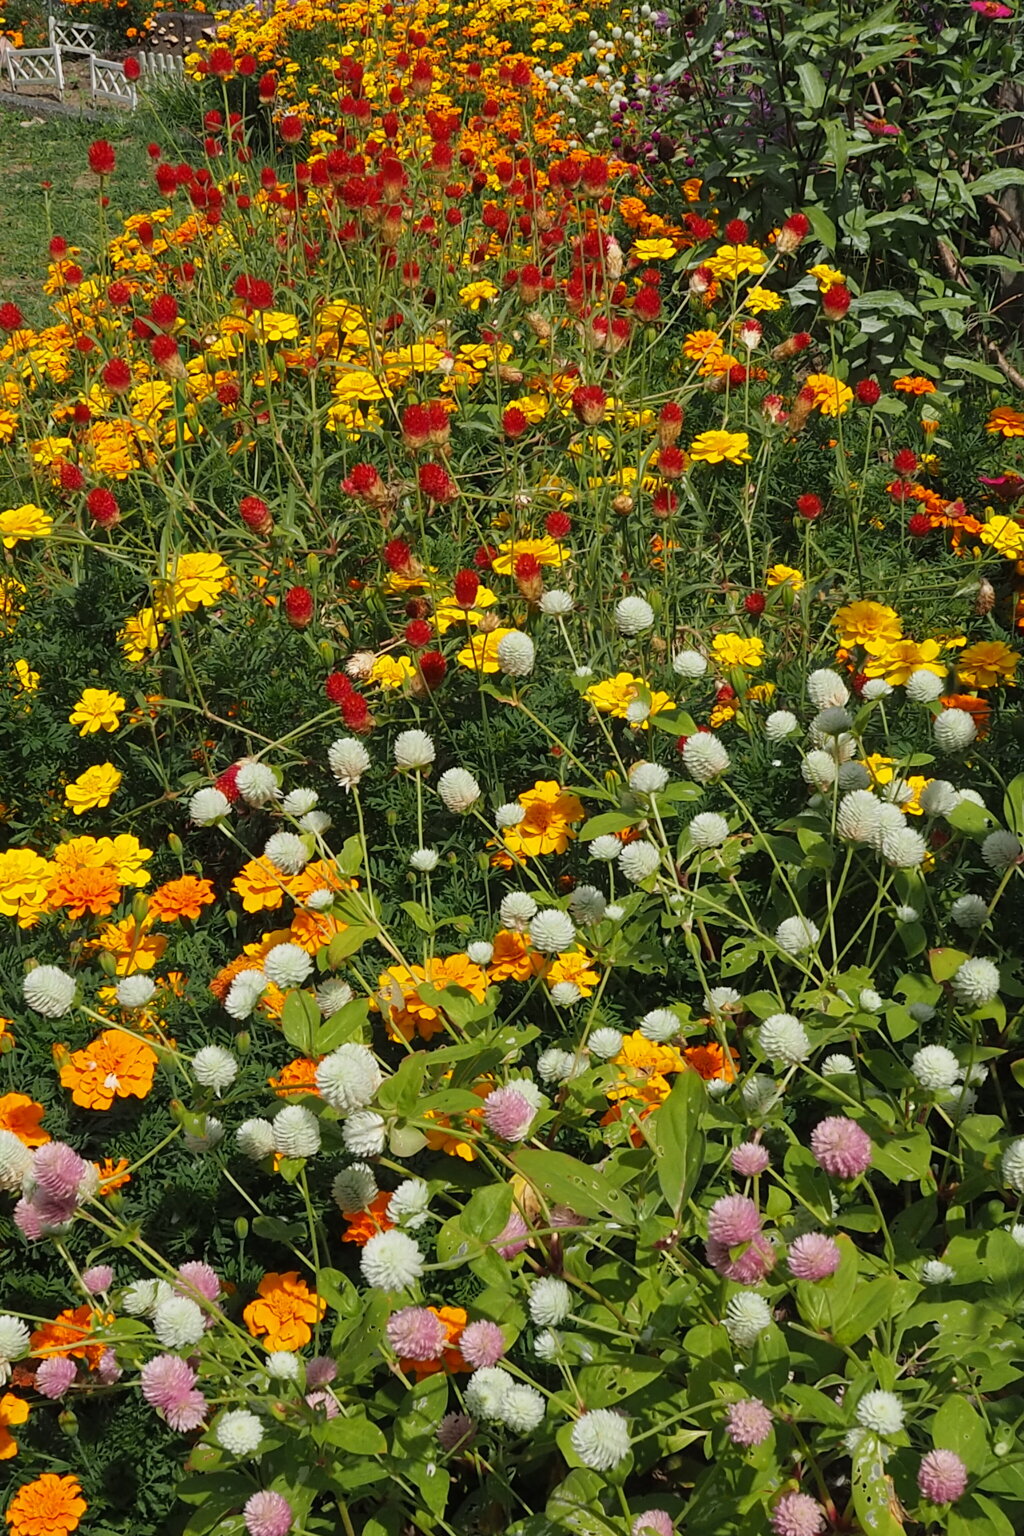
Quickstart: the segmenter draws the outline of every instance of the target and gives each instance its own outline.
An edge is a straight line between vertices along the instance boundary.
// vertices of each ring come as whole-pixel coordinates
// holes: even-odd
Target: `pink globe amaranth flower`
[[[968,1478],[967,1468],[959,1456],[950,1450],[936,1449],[925,1455],[921,1462],[917,1476],[919,1490],[928,1501],[937,1505],[955,1502],[964,1494]]]
[[[243,1509],[243,1519],[248,1536],[287,1536],[293,1525],[293,1512],[287,1500],[279,1493],[268,1490],[255,1493],[246,1502]]]
[[[32,1242],[40,1240],[44,1234],[44,1224],[37,1209],[29,1200],[22,1198],[16,1203],[13,1213],[13,1219],[15,1224],[27,1241]]]
[[[180,1433],[191,1432],[203,1426],[209,1411],[209,1406],[202,1392],[194,1388],[182,1399],[167,1410],[164,1416],[169,1427]]]
[[[443,1417],[438,1426],[436,1433],[439,1444],[444,1452],[451,1452],[458,1448],[466,1448],[476,1435],[476,1422],[468,1415],[458,1412],[450,1412]]]
[[[483,1103],[483,1120],[489,1129],[504,1140],[515,1141],[523,1139],[536,1112],[534,1108],[524,1096],[514,1088],[508,1087],[495,1090],[488,1094]]]
[[[659,1509],[652,1509],[641,1514],[634,1519],[631,1529],[631,1536],[649,1536],[651,1532],[656,1536],[673,1536],[673,1525],[671,1517],[666,1511]]]
[[[163,1354],[153,1358],[142,1367],[140,1378],[143,1397],[150,1406],[164,1413],[187,1396],[195,1386],[196,1372],[186,1361],[175,1355]]]
[[[523,1252],[529,1245],[529,1228],[519,1210],[513,1209],[504,1229],[492,1241],[492,1245],[500,1256],[507,1260],[511,1260]]]
[[[824,1170],[835,1177],[854,1178],[865,1172],[872,1160],[872,1146],[869,1136],[856,1122],[844,1116],[832,1116],[821,1121],[811,1134],[811,1150],[816,1160]]]
[[[463,1357],[472,1368],[493,1367],[504,1356],[506,1346],[502,1329],[492,1321],[482,1320],[470,1323],[465,1328],[459,1338],[458,1347]]]
[[[81,1186],[89,1171],[89,1166],[72,1148],[61,1142],[52,1142],[37,1148],[33,1155],[29,1179],[35,1191],[41,1191],[54,1202],[76,1201]],[[33,1192],[33,1203],[40,1203]]]
[[[777,1256],[773,1247],[764,1234],[758,1233],[750,1243],[732,1249],[713,1240],[709,1240],[706,1246],[707,1261],[716,1272],[724,1278],[746,1285],[758,1284],[774,1267]]]
[[[752,1241],[761,1229],[761,1218],[755,1203],[746,1196],[734,1194],[719,1198],[711,1208],[708,1218],[708,1236],[715,1242],[729,1248]]]
[[[45,1397],[52,1400],[60,1400],[71,1386],[77,1376],[77,1367],[74,1361],[65,1357],[55,1356],[42,1361],[37,1369],[35,1381],[37,1390]]]
[[[306,1395],[305,1401],[308,1406],[314,1409],[323,1409],[326,1420],[330,1420],[337,1416],[340,1410],[338,1402],[333,1394],[325,1390],[317,1390]]]
[[[776,1503],[771,1518],[771,1526],[777,1536],[817,1536],[824,1526],[824,1513],[817,1501],[808,1495],[798,1492],[792,1492],[783,1495]]]
[[[446,1329],[438,1316],[426,1308],[407,1307],[393,1314],[386,1326],[386,1334],[389,1342],[399,1357],[421,1362],[433,1361],[439,1357],[447,1338]]]
[[[753,1398],[743,1400],[730,1405],[727,1416],[726,1433],[735,1444],[746,1447],[760,1445],[771,1434],[773,1421],[771,1413],[760,1399]]]
[[[575,1211],[569,1206],[562,1204],[557,1204],[551,1207],[551,1223],[554,1228],[563,1229],[571,1229],[586,1226],[586,1218]]]
[[[198,1301],[217,1302],[221,1293],[221,1282],[215,1271],[203,1261],[190,1261],[180,1266],[177,1271],[178,1279],[175,1289],[177,1293]]]
[[[83,1272],[81,1278],[86,1289],[92,1294],[100,1294],[110,1289],[114,1281],[114,1271],[110,1265],[99,1265],[91,1267]]]
[[[841,1251],[833,1239],[822,1233],[810,1233],[798,1237],[789,1249],[788,1262],[791,1273],[798,1279],[809,1281],[820,1281],[835,1273],[841,1261]]]
[[[336,1362],[328,1357],[321,1357],[317,1356],[308,1362],[306,1368],[306,1383],[308,1387],[315,1388],[328,1385],[336,1378],[338,1368]]]
[[[762,1173],[768,1168],[770,1161],[769,1153],[760,1143],[748,1141],[733,1149],[730,1160],[733,1171],[743,1177],[753,1177]]]
[[[123,1373],[114,1350],[108,1348],[103,1351],[96,1369],[98,1379],[103,1386],[112,1385],[119,1381]]]

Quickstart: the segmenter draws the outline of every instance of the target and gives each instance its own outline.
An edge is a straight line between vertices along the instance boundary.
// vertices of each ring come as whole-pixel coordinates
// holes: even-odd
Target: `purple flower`
[[[752,1241],[761,1230],[761,1217],[754,1202],[745,1196],[733,1194],[721,1198],[714,1203],[708,1215],[708,1238],[728,1248]]]
[[[476,1422],[466,1414],[458,1412],[450,1412],[443,1417],[437,1428],[437,1439],[444,1452],[451,1452],[458,1448],[465,1448],[474,1438],[476,1431]]]
[[[955,1502],[964,1494],[968,1477],[967,1469],[959,1456],[950,1450],[937,1449],[926,1454],[920,1464],[917,1477],[918,1486],[923,1496],[932,1504],[942,1504]]]
[[[746,1141],[732,1150],[730,1160],[733,1171],[743,1177],[751,1177],[761,1174],[769,1167],[770,1159],[767,1150],[758,1142]]]
[[[208,1406],[202,1393],[195,1388],[196,1372],[187,1362],[174,1355],[165,1354],[156,1357],[145,1364],[141,1372],[142,1393],[147,1402],[159,1412],[171,1428],[179,1432],[187,1432],[199,1427],[204,1421]]]
[[[75,1200],[90,1168],[71,1148],[62,1142],[52,1142],[38,1148],[33,1155],[32,1166],[29,1178],[36,1191],[42,1191],[54,1201]]]
[[[36,1388],[44,1396],[53,1400],[60,1400],[71,1386],[77,1376],[77,1366],[73,1360],[59,1356],[54,1356],[41,1361],[36,1373]]]
[[[99,1294],[109,1290],[114,1281],[114,1271],[110,1265],[97,1265],[85,1270],[81,1277],[86,1289],[92,1294]]]
[[[473,1322],[467,1325],[460,1336],[458,1347],[464,1359],[474,1368],[489,1367],[495,1366],[505,1353],[505,1342],[503,1332],[498,1325],[490,1321],[483,1320]]]
[[[653,1509],[644,1512],[636,1517],[632,1524],[631,1531],[631,1536],[665,1536],[673,1536],[673,1525],[671,1517],[667,1512],[661,1509]]]
[[[769,1240],[760,1232],[747,1245],[740,1245],[740,1252],[712,1239],[706,1245],[707,1261],[719,1275],[744,1285],[758,1284],[774,1266],[777,1256]]]
[[[811,1134],[811,1150],[819,1165],[834,1177],[853,1178],[865,1172],[872,1160],[872,1145],[867,1133],[855,1122],[845,1116],[832,1116],[821,1121]]]
[[[438,1316],[427,1308],[407,1307],[393,1314],[386,1326],[387,1339],[399,1357],[421,1362],[433,1361],[439,1357],[447,1339],[445,1327]]]
[[[488,1094],[483,1103],[483,1119],[488,1128],[505,1141],[518,1141],[525,1137],[536,1112],[525,1096],[511,1086],[495,1090]]]
[[[328,1357],[315,1357],[306,1365],[306,1383],[308,1387],[314,1388],[329,1385],[337,1375],[337,1363]]]
[[[492,1245],[500,1256],[507,1260],[511,1260],[524,1251],[529,1245],[528,1226],[520,1212],[513,1208],[508,1221],[500,1234],[492,1240]]]
[[[792,1492],[783,1495],[776,1503],[771,1518],[771,1524],[776,1536],[818,1536],[824,1525],[824,1512],[816,1500],[804,1493]]]
[[[340,1410],[338,1402],[333,1393],[323,1390],[319,1390],[306,1394],[305,1401],[308,1406],[315,1409],[323,1409],[326,1420],[330,1420],[337,1416]]]
[[[102,1385],[112,1385],[119,1381],[123,1373],[117,1359],[116,1352],[109,1348],[103,1351],[97,1366],[97,1375]]]
[[[268,1490],[254,1493],[244,1505],[243,1516],[245,1527],[250,1536],[287,1536],[293,1525],[293,1513],[290,1505],[281,1494]]]
[[[791,1273],[797,1278],[808,1281],[820,1281],[835,1273],[841,1261],[841,1252],[834,1240],[822,1233],[810,1233],[798,1237],[789,1249],[788,1262]]]
[[[752,1397],[730,1405],[727,1416],[726,1433],[735,1444],[746,1447],[759,1445],[770,1436],[772,1428],[772,1415],[761,1400]]]
[[[199,1261],[191,1261],[180,1266],[177,1271],[179,1283],[175,1287],[177,1292],[199,1302],[206,1301],[212,1303],[218,1302],[221,1292],[221,1283],[215,1271],[206,1263]]]

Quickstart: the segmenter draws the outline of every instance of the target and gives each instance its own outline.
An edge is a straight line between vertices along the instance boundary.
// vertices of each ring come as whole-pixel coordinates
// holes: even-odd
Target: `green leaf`
[[[1003,803],[1003,813],[1007,826],[1020,836],[1024,831],[1024,772],[1014,777],[1007,787]]]
[[[697,726],[690,714],[684,711],[663,711],[649,717],[649,723],[658,729],[674,736],[696,734]]]
[[[878,1136],[875,1143],[872,1165],[892,1182],[930,1179],[931,1175],[931,1141],[924,1128],[917,1128],[912,1134],[901,1137]]]
[[[975,197],[982,197],[986,195],[993,195],[1012,186],[1024,186],[1024,170],[1010,167],[1004,167],[984,174],[975,181],[968,184],[968,191]]]
[[[384,1081],[377,1093],[377,1103],[382,1112],[394,1111],[404,1118],[413,1114],[421,1097],[424,1082],[429,1064],[427,1052],[419,1051],[405,1056],[396,1072]]]
[[[795,72],[799,82],[804,102],[809,111],[817,112],[823,104],[826,96],[826,85],[820,70],[812,63],[805,63],[797,66]]]
[[[815,237],[829,252],[835,252],[838,242],[837,231],[834,223],[821,208],[811,205],[804,209]]]
[[[346,1418],[339,1416],[318,1427],[317,1433],[322,1437],[322,1443],[334,1446],[352,1455],[363,1456],[375,1456],[385,1454],[387,1450],[387,1442],[383,1431],[362,1414]]]
[[[848,142],[846,129],[844,123],[838,119],[830,119],[823,125],[827,145],[835,166],[835,173],[837,182],[843,177],[848,161]]]
[[[966,953],[955,949],[942,947],[929,950],[929,967],[932,977],[936,982],[943,983],[949,981],[968,957]]]
[[[367,940],[375,936],[377,929],[361,924],[353,924],[333,936],[328,946],[328,955],[330,966],[335,969],[345,960],[357,952]]]
[[[630,813],[616,811],[601,813],[585,822],[580,830],[579,837],[581,841],[588,841],[600,836],[617,833],[629,829],[643,819],[641,812]]]
[[[932,1419],[930,1427],[934,1447],[953,1451],[961,1457],[969,1472],[978,1473],[989,1459],[988,1435],[984,1419],[961,1392],[946,1398]]]
[[[605,1516],[602,1507],[602,1496],[605,1490],[605,1479],[596,1473],[576,1466],[554,1491],[547,1502],[544,1518],[536,1528],[537,1536],[550,1536],[551,1531],[568,1532],[572,1536],[618,1536],[620,1523]],[[566,1436],[571,1430],[571,1426],[565,1425]]]
[[[707,1095],[703,1080],[696,1071],[686,1071],[677,1076],[671,1092],[644,1127],[655,1149],[656,1170],[661,1191],[676,1220],[696,1188],[704,1162],[706,1139],[700,1128],[702,1114],[707,1104]]]
[[[290,990],[287,994],[282,1013],[282,1031],[287,1041],[308,1058],[316,1054],[315,1042],[321,1019],[319,1009],[313,997],[304,991]]]
[[[872,1532],[872,1536],[904,1536],[904,1526],[897,1512],[899,1508],[892,1479],[886,1472],[880,1443],[877,1437],[866,1433],[853,1454],[851,1484],[854,1507],[861,1530]]]
[[[834,1337],[841,1345],[852,1345],[877,1326],[883,1318],[890,1318],[909,1304],[920,1291],[920,1286],[897,1280],[894,1276],[886,1276],[859,1286],[853,1303],[845,1315],[842,1324],[835,1331]]]
[[[631,1228],[635,1222],[635,1210],[630,1199],[593,1168],[564,1153],[523,1149],[517,1154],[516,1163],[523,1176],[551,1202],[565,1204],[582,1216],[597,1217],[607,1214]]]
[[[369,1004],[366,999],[358,998],[352,1000],[319,1024],[316,1031],[314,1055],[326,1055],[344,1043],[364,1041],[367,1037]]]

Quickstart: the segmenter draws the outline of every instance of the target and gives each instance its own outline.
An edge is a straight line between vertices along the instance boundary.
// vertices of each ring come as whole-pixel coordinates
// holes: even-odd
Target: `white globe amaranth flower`
[[[879,1012],[883,1006],[883,998],[877,991],[871,988],[863,988],[858,995],[858,1003],[860,1008],[868,1012]]]
[[[512,630],[499,641],[496,653],[498,664],[502,672],[513,678],[520,678],[529,676],[535,666],[536,654],[535,646],[531,637],[522,631]]]
[[[998,995],[1000,987],[1000,975],[998,967],[989,958],[975,957],[964,961],[953,976],[951,984],[955,998],[961,1006],[971,1010],[993,1001]]]
[[[224,1138],[225,1128],[222,1122],[214,1116],[207,1114],[202,1116],[201,1127],[198,1131],[184,1131],[182,1138],[183,1146],[191,1153],[200,1154],[214,1149]]]
[[[290,876],[300,874],[308,862],[310,855],[305,843],[299,835],[286,831],[280,831],[273,834],[267,841],[264,848],[264,855],[279,873]]]
[[[945,780],[935,779],[926,785],[920,796],[921,807],[927,815],[938,816],[947,816],[954,810],[959,802],[959,794],[952,784]]]
[[[1021,858],[1022,846],[1018,838],[1011,832],[1000,829],[987,835],[981,844],[981,855],[985,864],[998,873],[1002,873]]]
[[[928,849],[924,838],[910,827],[903,826],[897,829],[885,830],[882,835],[881,850],[884,859],[892,868],[901,869],[919,868],[927,855]]]
[[[526,812],[525,808],[517,802],[509,802],[499,806],[495,813],[495,825],[500,830],[505,830],[518,825],[525,818]]]
[[[968,788],[958,790],[960,803],[970,803],[976,805],[983,810],[987,809],[985,803],[984,799],[978,791]]]
[[[654,610],[645,599],[635,595],[627,595],[617,603],[614,611],[615,623],[620,633],[626,637],[632,637],[652,627],[655,619]]]
[[[624,876],[633,884],[639,884],[650,877],[659,869],[661,862],[661,851],[652,843],[642,840],[619,846],[621,850],[618,859],[619,866]]]
[[[682,1022],[673,1010],[661,1008],[648,1011],[639,1021],[639,1031],[645,1038],[655,1042],[663,1042],[679,1034]]]
[[[730,765],[729,753],[716,735],[710,732],[698,731],[688,738],[683,749],[683,762],[691,776],[698,783],[708,783],[725,773]]]
[[[373,1110],[362,1109],[351,1113],[342,1125],[342,1138],[347,1151],[355,1157],[379,1156],[384,1148],[386,1137],[386,1124],[382,1117]]]
[[[850,695],[847,685],[837,673],[829,669],[817,669],[810,674],[807,680],[807,692],[812,704],[819,711],[831,707],[843,707],[848,703]]]
[[[988,922],[988,907],[984,899],[972,893],[968,893],[956,899],[951,906],[950,913],[951,920],[959,927],[970,931],[980,929]]]
[[[852,716],[846,708],[839,706],[829,706],[819,711],[812,723],[810,729],[815,740],[838,736],[849,731],[852,724]]]
[[[849,761],[840,763],[837,778],[839,789],[844,792],[869,789],[871,782],[871,778],[864,764],[860,762]]]
[[[714,812],[701,812],[692,818],[687,827],[691,841],[698,850],[705,851],[720,846],[728,838],[730,831],[728,822],[724,816]]]
[[[285,813],[295,818],[302,817],[315,809],[319,802],[319,793],[311,788],[299,787],[288,792],[283,799],[282,808]]]
[[[773,744],[781,742],[794,733],[799,727],[799,722],[795,714],[788,710],[781,709],[771,712],[764,721],[764,727],[766,738]]]
[[[503,1398],[501,1420],[507,1428],[518,1434],[526,1434],[537,1428],[544,1418],[546,1410],[545,1399],[538,1390],[524,1383],[514,1382]]]
[[[925,1261],[920,1272],[921,1279],[926,1284],[941,1284],[950,1282],[955,1278],[956,1272],[953,1267],[941,1260],[934,1259]]]
[[[675,673],[682,678],[690,680],[696,680],[702,677],[707,673],[709,664],[705,656],[696,650],[690,649],[684,649],[674,654],[672,661],[672,666]]]
[[[332,819],[329,814],[318,810],[313,810],[300,817],[298,824],[303,832],[316,836],[322,836],[332,825]]]
[[[669,773],[662,765],[646,761],[635,764],[629,771],[629,786],[634,793],[649,796],[658,794],[665,788],[669,780]]]
[[[610,1409],[600,1408],[582,1413],[573,1426],[569,1436],[573,1450],[585,1467],[600,1471],[611,1471],[629,1454],[630,1444],[628,1423],[620,1414]]]
[[[884,1436],[896,1434],[903,1426],[905,1416],[901,1401],[896,1394],[876,1388],[866,1393],[858,1402],[855,1413],[857,1423],[863,1428]]]
[[[222,791],[212,787],[207,787],[195,792],[190,798],[188,807],[190,820],[198,826],[210,826],[226,817],[230,812],[231,806],[229,801]]]
[[[610,863],[618,858],[623,846],[619,839],[612,834],[602,834],[592,839],[589,843],[589,856],[593,859],[603,862]]]
[[[965,750],[974,740],[977,734],[974,720],[970,714],[957,708],[948,708],[934,719],[933,729],[934,741],[941,752],[951,755]]]
[[[235,1139],[240,1151],[246,1156],[255,1161],[260,1161],[271,1154],[275,1149],[275,1142],[273,1125],[270,1121],[260,1118],[252,1118],[245,1121],[237,1130]]]
[[[376,1233],[363,1247],[360,1262],[360,1269],[366,1282],[371,1288],[392,1291],[409,1290],[421,1278],[424,1268],[423,1256],[416,1242],[406,1233],[397,1229]]]
[[[1018,1137],[1003,1152],[1001,1160],[1001,1168],[1003,1180],[1011,1189],[1020,1194],[1024,1194],[1024,1137]]]
[[[466,1410],[475,1418],[486,1421],[501,1420],[503,1412],[503,1406],[510,1388],[514,1385],[514,1378],[501,1367],[483,1367],[473,1372],[466,1386],[465,1397]]]
[[[366,1107],[372,1100],[383,1080],[382,1072],[372,1052],[361,1044],[350,1042],[342,1045],[324,1057],[317,1067],[315,1075],[317,1086],[324,1100],[333,1108],[344,1113]]]
[[[205,1320],[203,1312],[196,1302],[186,1297],[174,1295],[159,1301],[153,1314],[153,1328],[158,1340],[167,1349],[178,1350],[199,1342],[205,1332]]]
[[[775,931],[775,942],[784,953],[795,956],[805,953],[818,943],[821,934],[814,922],[803,916],[793,916],[780,922]]]
[[[394,758],[396,767],[401,771],[426,771],[433,765],[436,755],[435,745],[430,735],[420,729],[412,729],[401,732],[396,738],[394,745]]]
[[[827,1056],[821,1066],[821,1072],[824,1077],[851,1075],[856,1073],[856,1064],[850,1056],[844,1053],[834,1053]]]
[[[143,1007],[152,999],[156,992],[156,986],[151,978],[141,973],[122,977],[116,984],[116,993],[118,1005],[123,1008],[132,1009]]]
[[[928,1024],[935,1016],[936,1010],[933,1005],[923,1002],[915,1002],[908,1005],[908,1011],[913,1019],[920,1024]]]
[[[22,992],[27,1005],[42,1016],[55,1019],[64,1017],[72,1007],[76,991],[76,980],[59,967],[52,965],[38,965],[25,975],[22,985]]]
[[[872,793],[865,789],[855,789],[843,795],[838,805],[836,826],[840,836],[846,841],[870,843],[874,841],[881,819],[881,804]]]
[[[568,914],[554,908],[548,908],[536,913],[529,924],[530,940],[534,948],[543,954],[553,954],[567,951],[575,939],[575,928]]]
[[[271,1380],[288,1381],[294,1381],[298,1380],[302,1366],[302,1362],[297,1354],[285,1350],[269,1352],[264,1363],[264,1368]]]
[[[910,1069],[917,1082],[930,1093],[948,1092],[961,1077],[961,1067],[952,1051],[942,1045],[932,1044],[921,1048],[914,1053],[910,1063]]]
[[[350,985],[341,979],[332,979],[323,983],[315,989],[315,997],[322,1016],[329,1018],[352,1001],[353,995]]]
[[[945,678],[924,669],[918,669],[910,674],[906,683],[906,693],[908,698],[914,702],[927,705],[936,701],[945,690]]]
[[[237,1457],[251,1457],[260,1449],[264,1437],[261,1422],[256,1415],[245,1409],[238,1409],[225,1412],[218,1421],[215,1430],[216,1439],[219,1445],[230,1454]]]
[[[539,605],[541,612],[548,616],[559,617],[565,617],[573,610],[574,604],[573,599],[569,593],[560,589],[550,589],[542,594]]]
[[[864,685],[862,691],[862,698],[867,702],[874,702],[891,696],[895,690],[884,678],[875,678],[867,681]]]
[[[339,1171],[335,1176],[331,1188],[331,1195],[341,1212],[358,1212],[368,1207],[379,1191],[373,1170],[367,1164],[357,1163]]]
[[[235,781],[238,792],[248,805],[258,807],[271,803],[280,798],[281,793],[276,775],[268,765],[250,759],[240,765]]]
[[[1020,1223],[1016,1223],[1008,1229],[1009,1234],[1015,1243],[1020,1247],[1024,1247],[1024,1224]]]
[[[574,981],[556,981],[551,990],[551,1000],[557,1008],[571,1008],[574,1003],[578,1003],[583,994]]]
[[[31,1169],[32,1153],[12,1131],[0,1128],[0,1189],[12,1193],[19,1191],[25,1178]]]
[[[580,679],[587,679],[594,676],[594,668],[585,664],[577,664],[573,669],[573,675]]]
[[[452,814],[461,814],[469,811],[481,797],[481,789],[475,777],[463,768],[450,768],[441,775],[437,785],[437,790],[444,805]]]
[[[758,1044],[765,1057],[779,1060],[788,1066],[794,1066],[806,1059],[811,1049],[810,1041],[803,1024],[794,1016],[784,1012],[767,1017],[758,1029]]]
[[[7,1365],[19,1359],[28,1352],[30,1345],[30,1331],[20,1319],[9,1314],[0,1315],[0,1363]]]
[[[502,926],[512,931],[525,932],[538,910],[536,902],[527,892],[513,891],[504,895],[499,908],[499,915]]]
[[[533,1352],[536,1357],[545,1363],[553,1363],[558,1357],[562,1350],[562,1340],[559,1334],[552,1330],[542,1330],[535,1337],[533,1344]]]
[[[135,1282],[124,1291],[121,1304],[124,1311],[131,1316],[140,1317],[153,1314],[159,1304],[175,1295],[167,1282],[156,1280],[143,1280]]]
[[[403,1226],[415,1231],[427,1219],[430,1196],[429,1186],[423,1179],[411,1178],[403,1181],[392,1194],[387,1206],[387,1217],[397,1226]]]
[[[880,801],[878,805],[878,821],[872,841],[874,847],[881,853],[885,836],[893,836],[905,828],[907,824],[903,811],[896,805],[889,802]]]
[[[328,749],[328,763],[337,783],[349,792],[358,785],[362,777],[371,766],[371,759],[363,743],[354,737],[337,738]]]
[[[714,1013],[721,1013],[737,1005],[742,1001],[741,994],[734,988],[727,986],[718,986],[710,990],[704,1000],[705,1006]]]
[[[801,765],[801,774],[805,782],[822,794],[830,789],[837,777],[837,766],[832,756],[827,751],[812,749],[805,757]]]
[[[612,1027],[604,1026],[593,1031],[589,1037],[587,1044],[590,1051],[596,1056],[603,1060],[609,1060],[618,1055],[622,1048],[623,1037],[620,1031]]]
[[[781,1096],[779,1084],[763,1074],[754,1074],[743,1083],[741,1090],[741,1096],[745,1107],[752,1116],[759,1117],[766,1115],[776,1104]]]
[[[527,1301],[530,1317],[535,1324],[543,1327],[558,1326],[571,1314],[573,1303],[572,1292],[564,1280],[549,1276],[540,1278],[530,1288]]]
[[[772,1324],[772,1312],[766,1299],[754,1291],[744,1290],[733,1296],[728,1303],[722,1321],[733,1344],[741,1348],[750,1348],[761,1333]]]
[[[321,1140],[319,1122],[314,1114],[300,1105],[287,1105],[277,1113],[272,1122],[275,1149],[282,1156],[288,1158],[307,1158],[313,1156],[320,1150]]]
[[[572,917],[577,924],[582,926],[596,924],[604,918],[606,910],[606,902],[603,893],[595,887],[588,884],[583,884],[576,887],[570,896],[568,904]]]
[[[196,1079],[202,1086],[212,1088],[219,1096],[235,1079],[239,1070],[238,1063],[230,1051],[220,1046],[210,1045],[201,1048],[193,1057],[192,1066]]]
[[[268,952],[263,963],[264,974],[283,991],[302,986],[313,970],[313,960],[300,946],[290,942],[274,945]]]
[[[475,964],[481,967],[487,967],[493,958],[494,946],[490,941],[473,941],[467,947],[467,953],[470,960]]]
[[[566,1081],[573,1077],[577,1059],[572,1052],[558,1047],[550,1047],[542,1051],[537,1061],[537,1073],[545,1083]]]
[[[626,720],[632,726],[639,726],[649,719],[651,711],[651,704],[645,700],[638,698],[634,698],[627,703]]]
[[[409,862],[412,869],[418,873],[431,873],[438,866],[439,856],[436,849],[430,848],[417,848],[411,853]]]

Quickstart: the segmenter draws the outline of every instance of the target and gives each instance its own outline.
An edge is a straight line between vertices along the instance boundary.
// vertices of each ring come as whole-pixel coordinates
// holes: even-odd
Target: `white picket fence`
[[[4,54],[11,91],[15,92],[28,90],[35,92],[41,86],[56,93],[59,99],[63,100],[64,78],[59,45],[47,48],[23,50],[10,49]]]
[[[125,78],[123,62],[104,60],[91,53],[89,59],[90,81],[90,92],[94,101],[104,101],[134,110],[138,101],[135,84]]]
[[[90,25],[68,21],[59,22],[51,15],[48,20],[49,42],[51,48],[59,48],[66,54],[77,54],[89,56],[93,53],[98,39],[94,28]]]
[[[87,60],[89,68],[89,92],[92,100],[134,110],[138,104],[137,84],[125,78],[123,61],[104,59],[96,54],[97,34],[90,25],[50,17],[48,23],[50,47],[35,49],[8,49],[4,55],[10,89],[16,94],[39,94],[43,89],[63,101],[67,86],[61,56],[72,56]],[[184,55],[141,51],[136,56],[140,68],[139,87],[158,81],[185,78]]]
[[[183,79],[185,71],[184,55],[152,52],[140,52],[137,56],[142,72],[142,77],[148,77],[152,79],[171,78]]]

